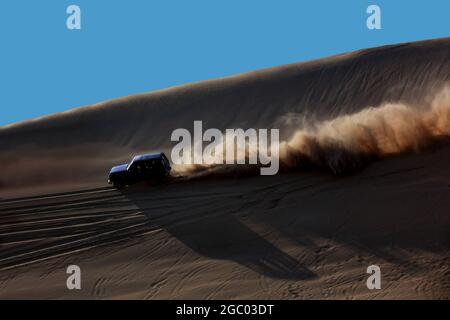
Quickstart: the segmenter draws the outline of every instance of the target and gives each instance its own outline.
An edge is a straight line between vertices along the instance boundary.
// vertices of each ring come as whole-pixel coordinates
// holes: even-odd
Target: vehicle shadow
[[[142,193],[137,193],[127,189],[121,191],[124,196],[135,205],[147,216],[149,223],[161,227],[189,248],[202,256],[212,259],[233,261],[264,276],[282,279],[303,280],[315,278],[316,276],[312,271],[302,265],[295,259],[275,246],[250,228],[236,217],[233,213],[234,203],[225,204],[222,197],[205,199],[201,198],[195,199],[191,198],[179,199],[174,203],[160,198],[157,202],[153,197],[148,198]]]

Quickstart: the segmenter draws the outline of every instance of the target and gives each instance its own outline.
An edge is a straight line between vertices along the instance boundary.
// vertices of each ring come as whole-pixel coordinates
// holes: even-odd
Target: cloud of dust
[[[309,167],[326,169],[336,174],[350,173],[360,169],[370,161],[407,152],[420,152],[434,142],[450,136],[450,87],[446,86],[436,94],[430,98],[428,103],[420,106],[415,106],[398,103],[386,103],[376,107],[368,107],[359,112],[349,115],[344,115],[327,121],[315,122],[301,121],[301,128],[294,131],[288,140],[280,142],[280,167],[284,172]],[[237,165],[216,164],[212,165],[182,165],[174,167],[176,173],[183,175],[188,174],[194,176],[239,175],[249,173],[257,173],[254,165]],[[246,149],[246,157],[258,151],[257,145],[248,145],[236,147]],[[290,122],[289,115],[285,120]]]

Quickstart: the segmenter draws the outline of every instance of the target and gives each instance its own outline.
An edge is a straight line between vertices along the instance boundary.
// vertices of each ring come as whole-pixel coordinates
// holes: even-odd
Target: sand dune
[[[276,298],[280,299],[313,298],[450,298],[450,139],[450,38],[377,48],[144,94],[105,102],[0,128],[0,161],[3,170],[0,178],[0,298]],[[111,166],[128,160],[133,153],[162,150],[170,155],[172,131],[177,128],[192,128],[194,120],[202,120],[206,128],[280,128],[282,172],[275,176],[262,177],[238,166],[196,168],[185,177],[156,188],[139,185],[119,191],[106,186],[106,175]],[[76,292],[65,289],[65,268],[72,263],[81,265],[83,277],[82,290]],[[382,271],[382,290],[368,290],[365,285],[367,265],[378,264]]]
[[[128,160],[133,153],[156,150],[169,150],[173,145],[170,140],[170,135],[175,128],[193,128],[193,120],[202,120],[205,128],[265,128],[280,127],[280,138],[287,141],[299,127],[294,121],[290,126],[286,118],[300,117],[307,120],[316,121],[330,120],[342,115],[352,114],[372,106],[377,107],[387,103],[403,103],[416,106],[429,102],[429,97],[435,95],[450,78],[449,48],[450,38],[438,40],[370,49],[320,60],[290,65],[161,91],[114,100],[0,128],[0,161],[6,172],[0,178],[0,184],[4,189],[13,187],[55,185],[104,181],[104,175],[111,165]],[[35,160],[30,163],[27,159],[32,154]],[[66,170],[76,166],[77,170]]]

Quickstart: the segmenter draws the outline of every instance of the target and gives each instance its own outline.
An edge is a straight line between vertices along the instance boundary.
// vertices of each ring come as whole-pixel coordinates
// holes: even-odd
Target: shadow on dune
[[[447,161],[450,154],[450,144],[446,141],[426,154],[410,155],[385,160],[356,175],[343,177],[333,177],[311,173],[299,175],[292,174],[274,178],[275,183],[269,188],[261,188],[254,192],[247,192],[244,196],[244,204],[239,210],[247,215],[250,221],[281,234],[306,252],[319,253],[327,250],[328,257],[338,253],[341,247],[350,248],[354,252],[373,257],[373,261],[383,261],[417,270],[426,268],[413,260],[417,252],[442,253],[446,256],[450,246],[449,228],[450,222],[448,211],[450,204],[448,177],[450,173]],[[321,239],[329,244],[317,244],[312,239]]]
[[[128,190],[121,192],[147,216],[149,220],[165,230],[189,248],[199,254],[210,259],[227,260],[235,262],[265,276],[282,279],[305,280],[317,277],[314,273],[302,265],[295,259],[272,244],[242,222],[228,209],[233,207],[222,204],[220,213],[208,210],[210,203],[203,206],[202,201],[189,204],[185,207],[181,206],[179,212],[174,205],[167,209],[163,206],[155,210],[152,206],[152,200],[146,200],[142,193],[135,193]]]
[[[425,271],[426,265],[414,259],[418,252],[445,254],[450,247],[448,208],[450,204],[448,179],[449,169],[447,160],[450,153],[450,144],[446,141],[424,154],[406,155],[378,162],[358,174],[344,177],[337,177],[314,172],[282,174],[274,177],[260,177],[238,178],[233,181],[218,179],[180,183],[165,189],[152,190],[145,195],[129,190],[123,192],[130,201],[146,214],[150,220],[163,228],[194,251],[209,258],[231,260],[267,276],[282,278],[308,279],[316,276],[305,266],[320,265],[323,259],[349,259],[355,256],[365,267],[367,261],[380,263],[385,262],[416,272]],[[278,234],[309,258],[302,260],[302,265],[292,257],[273,245],[259,234]],[[161,202],[161,196],[167,197],[167,202]]]

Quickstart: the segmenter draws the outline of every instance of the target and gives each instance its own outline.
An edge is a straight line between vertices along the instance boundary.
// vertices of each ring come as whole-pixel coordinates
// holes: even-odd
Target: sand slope
[[[0,128],[0,160],[3,170],[0,181],[0,298],[128,298],[149,299],[172,298],[362,298],[450,298],[450,144],[445,136],[447,109],[440,113],[440,131],[422,148],[395,156],[373,157],[356,173],[339,177],[316,168],[297,167],[274,176],[226,177],[172,181],[156,189],[140,185],[119,191],[105,185],[105,175],[111,165],[126,160],[136,151],[171,150],[170,133],[178,127],[192,128],[192,120],[203,120],[206,126],[219,128],[280,127],[282,139],[289,140],[297,130],[303,130],[298,121],[286,122],[286,117],[306,123],[331,121],[363,112],[370,106],[380,108],[387,102],[421,109],[450,79],[450,42],[449,38],[438,40],[371,49],[311,62],[297,64],[120,99]],[[82,291],[66,290],[66,266],[76,264],[82,268]],[[382,290],[368,290],[365,285],[367,267],[372,264],[380,265],[382,272]]]
[[[351,114],[371,106],[379,106],[386,102],[399,102],[419,105],[450,79],[450,38],[370,49],[311,62],[295,64],[161,91],[114,100],[0,128],[0,162],[4,171],[0,179],[1,195],[14,187],[56,185],[92,183],[104,180],[105,173],[113,164],[128,161],[131,155],[137,152],[159,150],[168,150],[174,145],[170,141],[171,132],[178,127],[192,129],[194,120],[202,120],[205,128],[280,128],[280,136],[282,140],[289,138],[297,126],[291,127],[286,121],[286,116],[297,115],[313,119],[332,119],[343,114]],[[34,155],[34,162],[26,161],[30,155]]]

